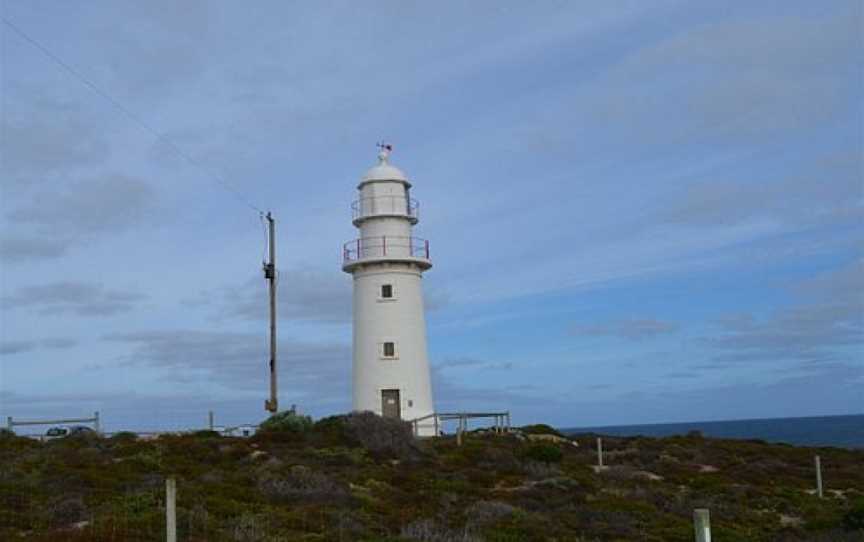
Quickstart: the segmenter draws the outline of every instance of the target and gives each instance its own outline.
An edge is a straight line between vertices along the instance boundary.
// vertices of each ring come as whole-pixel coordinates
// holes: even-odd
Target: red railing
[[[362,198],[355,201],[351,204],[352,214],[352,220],[379,215],[389,215],[406,216],[416,221],[419,217],[419,203],[417,200],[403,196],[391,195],[382,195]]]
[[[411,258],[430,259],[429,241],[415,237],[393,236],[376,236],[362,238],[347,242],[343,246],[343,262],[345,263],[362,259],[391,257],[396,258]]]

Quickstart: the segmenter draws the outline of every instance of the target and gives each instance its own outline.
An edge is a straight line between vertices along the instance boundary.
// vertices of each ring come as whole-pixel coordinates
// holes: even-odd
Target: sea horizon
[[[771,418],[761,418],[703,421],[619,425],[568,427],[559,430],[566,434],[594,433],[621,437],[636,436],[662,437],[685,434],[692,431],[698,431],[707,437],[738,439],[756,439],[772,442],[806,446],[829,446],[845,448],[864,448],[864,414]]]

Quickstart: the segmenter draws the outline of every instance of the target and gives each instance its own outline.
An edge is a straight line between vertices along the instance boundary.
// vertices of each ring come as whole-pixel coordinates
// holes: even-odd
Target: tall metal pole
[[[276,272],[275,249],[275,221],[269,211],[266,216],[268,226],[269,242],[269,261],[264,264],[264,273],[269,285],[270,327],[270,359],[269,363],[270,377],[270,398],[265,401],[265,410],[275,414],[278,410],[277,387],[276,354]]]

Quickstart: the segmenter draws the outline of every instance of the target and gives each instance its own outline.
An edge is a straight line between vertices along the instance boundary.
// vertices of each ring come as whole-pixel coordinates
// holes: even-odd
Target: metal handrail
[[[373,216],[382,215],[389,215],[406,216],[416,220],[419,218],[419,202],[415,199],[402,195],[380,195],[361,198],[352,202],[351,206],[352,212],[352,220]]]
[[[429,260],[430,256],[429,241],[422,238],[402,236],[384,236],[362,237],[343,244],[343,263],[369,258],[404,257],[424,259]]]
[[[509,410],[502,412],[481,412],[433,413],[407,421],[412,425],[415,436],[419,435],[419,430],[421,426],[421,422],[432,419],[432,425],[435,436],[438,436],[442,422],[455,420],[458,422],[457,441],[461,443],[461,434],[468,430],[468,419],[491,418],[494,420],[494,431],[497,433],[509,433],[511,429],[510,416]],[[423,426],[428,428],[430,424],[423,424]]]
[[[77,423],[88,423],[93,424],[94,428],[97,433],[100,432],[100,415],[98,411],[95,411],[93,417],[83,418],[72,418],[48,420],[31,420],[17,421],[11,416],[7,416],[7,429],[13,431],[15,426],[27,426],[50,425],[57,425]]]

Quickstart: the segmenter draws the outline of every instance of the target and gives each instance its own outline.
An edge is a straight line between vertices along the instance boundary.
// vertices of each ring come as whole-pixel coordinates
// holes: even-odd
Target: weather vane
[[[376,144],[380,150],[378,154],[379,161],[382,163],[386,163],[393,148],[391,144],[387,143],[382,140]]]

